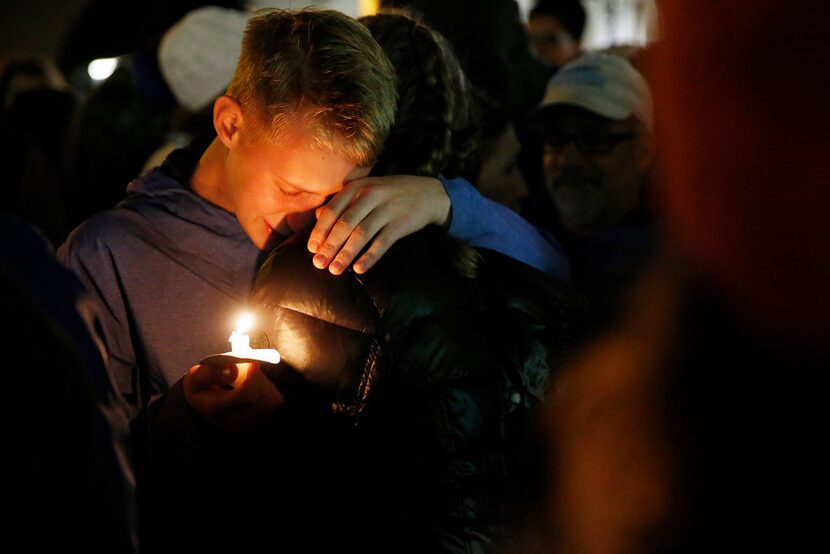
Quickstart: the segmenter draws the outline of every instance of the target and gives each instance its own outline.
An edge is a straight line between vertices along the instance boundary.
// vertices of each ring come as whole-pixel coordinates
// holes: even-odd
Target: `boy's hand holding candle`
[[[274,384],[261,371],[260,362],[275,363],[279,362],[279,355],[275,349],[254,349],[250,347],[250,340],[247,333],[251,325],[250,317],[244,315],[229,340],[233,346],[230,352],[205,358],[201,363],[190,368],[183,379],[184,394],[189,405],[216,426],[227,431],[243,431],[253,429],[276,411],[284,402],[284,397]]]

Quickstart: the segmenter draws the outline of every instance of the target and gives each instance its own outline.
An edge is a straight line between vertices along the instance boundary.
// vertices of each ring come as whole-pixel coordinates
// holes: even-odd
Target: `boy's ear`
[[[231,148],[239,139],[239,132],[243,124],[243,116],[240,104],[234,98],[224,95],[217,98],[214,104],[213,115],[213,123],[218,137],[227,148]]]

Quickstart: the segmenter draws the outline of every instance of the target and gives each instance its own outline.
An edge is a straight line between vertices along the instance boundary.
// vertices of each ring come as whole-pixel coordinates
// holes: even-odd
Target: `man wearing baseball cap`
[[[557,214],[557,235],[571,258],[574,283],[585,291],[600,307],[613,299],[632,275],[653,241],[645,197],[654,161],[653,123],[651,95],[645,79],[624,57],[605,53],[588,53],[563,66],[550,81],[538,113],[544,135],[543,169],[546,188]]]

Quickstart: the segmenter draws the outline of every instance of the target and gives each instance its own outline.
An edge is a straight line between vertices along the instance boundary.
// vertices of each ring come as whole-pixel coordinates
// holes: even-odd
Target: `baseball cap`
[[[565,65],[550,79],[545,95],[539,107],[540,109],[559,104],[574,105],[610,119],[621,120],[632,115],[648,128],[653,129],[652,99],[648,85],[643,77],[631,64],[627,59],[617,55],[605,53],[586,53]]]
[[[236,68],[241,51],[243,33],[250,15],[248,12],[211,6],[207,6],[193,10],[171,27],[163,36],[158,49],[159,68],[167,83],[180,105],[192,111],[198,111],[224,92],[229,84]]]

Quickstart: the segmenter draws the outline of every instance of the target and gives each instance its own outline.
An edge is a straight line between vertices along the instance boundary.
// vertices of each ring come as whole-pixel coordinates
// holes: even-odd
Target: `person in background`
[[[544,93],[546,81],[550,75],[550,69],[531,52],[526,29],[520,20],[519,9],[515,0],[457,0],[450,2],[439,0],[381,0],[381,8],[401,7],[414,10],[422,16],[425,22],[445,37],[453,46],[463,69],[473,85],[487,92],[510,113],[511,118],[517,122],[531,113],[538,104]]]
[[[526,194],[525,184],[517,166],[517,157],[521,147],[512,128],[508,112],[488,95],[470,84],[448,40],[423,22],[414,38],[426,41],[425,49],[435,55],[421,56],[416,48],[387,34],[399,29],[399,25],[381,26],[373,29],[373,35],[383,47],[398,73],[398,105],[395,125],[386,141],[381,158],[372,170],[375,175],[391,174],[385,164],[388,159],[397,172],[433,175],[439,172],[447,176],[463,176],[484,196],[519,212],[519,200]],[[393,8],[383,10],[385,14],[400,13],[407,17],[421,19],[410,10],[397,10]],[[431,156],[432,164],[426,167],[420,161]],[[419,162],[408,167],[407,160]],[[438,149],[435,144],[444,144]]]
[[[549,65],[558,68],[573,60],[581,54],[581,43],[586,22],[586,12],[580,0],[539,0],[530,11],[528,22],[529,32],[532,48],[537,55]]]
[[[31,54],[7,54],[0,61],[0,160],[6,174],[6,186],[0,207],[34,225],[48,238],[52,245],[60,244],[71,230],[65,199],[66,181],[62,166],[62,143],[70,118],[78,99],[52,61],[42,56]]]
[[[452,45],[464,71],[472,85],[485,93],[497,104],[508,113],[522,147],[518,165],[520,171],[530,188],[528,196],[534,199],[524,207],[522,215],[539,227],[548,226],[547,207],[544,193],[539,193],[537,183],[541,182],[536,153],[542,149],[531,132],[529,123],[544,94],[546,83],[555,70],[533,54],[525,25],[521,19],[518,5],[515,0],[457,0],[450,2],[439,0],[382,0],[381,7],[400,7],[412,9],[421,15],[426,23],[445,37]],[[477,171],[473,169],[465,175],[468,179],[478,176]],[[498,124],[497,118],[493,123],[481,122],[486,129]]]
[[[200,134],[212,131],[213,102],[224,93],[232,77],[240,54],[243,31],[251,14],[245,11],[214,6],[204,6],[191,11],[164,33],[158,47],[158,63],[160,71],[179,106],[172,119],[166,142],[153,153],[145,164],[142,174],[160,165],[173,150],[183,147]]]
[[[555,208],[557,220],[551,226],[571,259],[574,284],[591,298],[600,320],[613,311],[620,292],[631,282],[654,247],[655,233],[650,196],[656,155],[653,126],[651,93],[645,79],[623,58],[608,54],[585,54],[566,65],[552,78],[537,114],[544,138],[543,169],[546,188],[550,199]]]
[[[517,213],[522,213],[523,203],[529,193],[527,184],[519,166],[519,159],[522,152],[522,147],[508,113],[484,93],[480,93],[478,103],[479,109],[478,120],[480,125],[476,155],[465,174],[468,180],[473,183],[482,195],[506,206]]]
[[[154,151],[165,143],[179,107],[160,70],[158,56],[159,42],[166,31],[190,11],[205,4],[243,10],[243,0],[125,0],[116,5],[106,0],[90,0],[71,27],[60,50],[59,66],[72,84],[84,94],[72,117],[63,147],[64,170],[67,180],[66,206],[70,231],[93,215],[110,207],[124,199],[124,184],[138,176]],[[114,72],[102,82],[91,82],[86,68],[90,61],[101,58],[117,58],[117,66]]]

